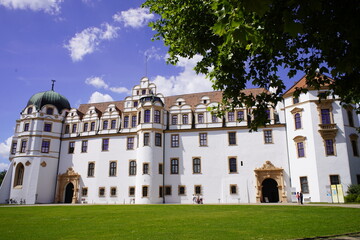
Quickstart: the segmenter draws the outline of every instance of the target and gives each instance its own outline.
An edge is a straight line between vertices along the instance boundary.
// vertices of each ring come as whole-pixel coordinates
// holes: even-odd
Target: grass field
[[[291,239],[347,233],[360,231],[360,209],[335,207],[290,206],[250,205],[86,205],[65,206],[0,207],[0,239],[92,239],[224,239]]]

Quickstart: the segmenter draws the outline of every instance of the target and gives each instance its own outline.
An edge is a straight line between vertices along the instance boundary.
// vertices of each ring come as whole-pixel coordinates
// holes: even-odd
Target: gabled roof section
[[[286,97],[292,96],[295,91],[299,88],[303,88],[311,90],[315,89],[312,87],[308,87],[307,82],[306,75],[304,75],[301,79],[296,82],[293,86],[286,91],[283,95],[284,99]],[[328,83],[321,87],[325,89],[328,87]],[[334,81],[333,79],[327,76],[328,79],[330,79],[330,81]],[[323,77],[323,76],[324,75],[320,76]]]
[[[94,106],[99,115],[99,117],[104,113],[110,104],[115,104],[116,109],[120,111],[123,111],[124,107],[124,101],[115,101],[113,102],[105,102],[97,103],[81,104],[78,109],[81,112],[85,114],[91,106]]]

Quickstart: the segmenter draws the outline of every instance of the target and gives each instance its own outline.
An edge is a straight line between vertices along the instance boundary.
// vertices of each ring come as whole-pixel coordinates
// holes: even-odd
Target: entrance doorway
[[[74,192],[74,186],[71,182],[67,184],[65,192],[65,198],[64,203],[72,203],[73,196]]]
[[[262,190],[263,202],[279,202],[279,198],[278,185],[277,183],[274,179],[270,178],[266,178],[262,183]]]

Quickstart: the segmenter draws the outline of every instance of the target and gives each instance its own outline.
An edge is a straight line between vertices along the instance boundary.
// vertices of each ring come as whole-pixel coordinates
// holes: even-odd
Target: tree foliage
[[[307,86],[317,88],[324,84],[328,84],[331,93],[340,96],[344,103],[360,103],[360,32],[357,27],[360,22],[360,1],[354,0],[245,0],[147,0],[142,7],[149,7],[151,12],[158,14],[160,18],[149,24],[156,32],[154,39],[163,40],[165,45],[169,47],[168,51],[169,55],[168,62],[176,65],[179,57],[191,58],[198,54],[204,58],[196,64],[195,70],[199,73],[207,74],[213,83],[213,89],[224,91],[222,107],[227,106],[231,108],[238,106],[247,108],[258,107],[253,112],[257,117],[251,124],[252,130],[268,122],[265,110],[269,105],[274,107],[282,98],[282,94],[285,89],[284,80],[280,78],[279,73],[280,69],[286,69],[288,77],[293,77],[298,71],[307,73]],[[242,94],[241,90],[245,88],[248,83],[258,87],[276,89],[271,93],[263,93],[257,96]],[[295,94],[305,93],[307,89],[299,89]],[[330,75],[334,81],[330,80],[326,75]]]

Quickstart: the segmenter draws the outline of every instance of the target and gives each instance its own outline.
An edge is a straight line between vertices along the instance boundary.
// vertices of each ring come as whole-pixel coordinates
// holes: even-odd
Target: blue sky
[[[166,96],[185,93],[211,91],[211,84],[203,75],[198,75],[192,70],[198,58],[188,60],[182,58],[177,66],[166,65],[165,58],[167,49],[161,41],[152,41],[153,32],[146,24],[157,17],[140,7],[144,0],[0,0],[0,29],[2,33],[0,39],[0,71],[1,75],[0,102],[1,113],[0,136],[0,171],[9,165],[8,157],[10,144],[16,120],[29,99],[33,94],[51,89],[51,80],[56,79],[55,90],[66,97],[70,102],[72,107],[78,107],[81,103],[122,100],[126,97],[133,86],[139,83],[140,79],[146,75],[158,85],[158,91]],[[147,56],[147,75],[145,68],[145,56]]]

